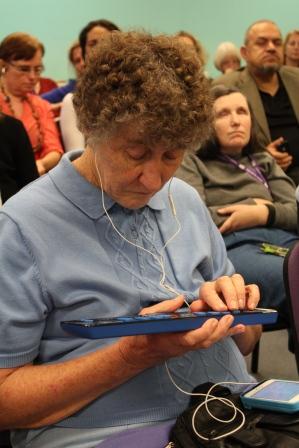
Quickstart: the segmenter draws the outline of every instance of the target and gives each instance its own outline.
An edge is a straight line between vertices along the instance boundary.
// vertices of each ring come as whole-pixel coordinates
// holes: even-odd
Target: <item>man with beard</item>
[[[299,178],[299,69],[297,68],[283,66],[283,49],[281,32],[275,23],[269,20],[261,20],[253,23],[247,30],[245,34],[244,44],[241,48],[241,54],[246,63],[245,68],[220,77],[215,80],[213,84],[222,84],[230,87],[234,86],[247,96],[252,108],[257,127],[257,149],[266,148],[283,170],[298,184]]]

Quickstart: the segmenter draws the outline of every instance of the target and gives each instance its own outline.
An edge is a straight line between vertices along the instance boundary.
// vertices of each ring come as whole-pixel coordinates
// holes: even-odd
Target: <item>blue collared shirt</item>
[[[113,340],[87,340],[66,334],[60,327],[60,321],[87,317],[111,317],[138,313],[140,309],[152,303],[170,298],[174,295],[160,286],[161,269],[155,257],[123,240],[112,227],[104,211],[100,191],[77,172],[70,161],[78,156],[77,151],[64,156],[57,167],[10,199],[0,211],[0,236],[1,254],[0,277],[0,367],[15,367],[29,362],[44,363],[60,362],[88,353],[113,342]],[[166,283],[192,300],[198,297],[199,289],[204,281],[233,273],[233,268],[227,258],[224,243],[207,210],[195,190],[179,179],[173,179],[171,192],[182,229],[175,239],[171,241],[164,252]],[[188,398],[174,389],[162,365],[147,370],[116,389],[107,393],[77,413],[57,424],[57,426],[80,427],[103,427],[173,418],[186,407]],[[177,231],[177,225],[171,210],[166,185],[143,208],[136,210],[125,209],[105,195],[105,205],[117,229],[129,240],[159,256],[166,241]],[[170,367],[181,386],[189,390],[199,383],[206,381],[250,381],[243,358],[233,341],[228,338],[208,349],[196,351],[170,361]]]

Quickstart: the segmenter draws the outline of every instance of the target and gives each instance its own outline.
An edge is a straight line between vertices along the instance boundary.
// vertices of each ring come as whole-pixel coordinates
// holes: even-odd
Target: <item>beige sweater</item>
[[[293,231],[296,231],[297,225],[297,209],[295,197],[295,186],[293,182],[283,171],[269,154],[265,152],[254,153],[254,157],[269,185],[269,190],[261,183],[257,181],[251,176],[237,167],[218,159],[208,160],[201,160],[194,154],[187,153],[181,166],[175,175],[182,179],[195,188],[208,207],[212,217],[217,226],[220,226],[227,217],[218,215],[217,210],[221,207],[239,203],[248,204],[254,204],[253,198],[259,198],[271,201],[275,209],[275,218],[272,227]],[[250,167],[250,162],[247,156],[242,155],[237,158],[238,162]]]

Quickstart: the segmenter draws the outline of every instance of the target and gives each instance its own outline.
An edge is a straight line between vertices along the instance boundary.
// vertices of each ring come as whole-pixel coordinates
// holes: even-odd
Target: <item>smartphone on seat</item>
[[[286,413],[294,413],[299,412],[299,381],[294,381],[275,379],[270,379],[256,385],[251,389],[240,396],[242,402],[245,408],[251,409],[252,408],[257,408]]]

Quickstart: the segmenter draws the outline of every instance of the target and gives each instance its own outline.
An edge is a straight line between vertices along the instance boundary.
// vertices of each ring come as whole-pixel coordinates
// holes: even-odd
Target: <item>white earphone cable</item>
[[[194,393],[183,390],[174,380],[170,372],[167,362],[165,362],[165,368],[172,384],[182,393],[191,396],[204,396],[205,400],[196,407],[192,417],[192,427],[196,435],[203,440],[217,440],[232,434],[239,430],[245,424],[245,415],[233,402],[226,398],[217,397],[210,394],[216,386],[223,384],[251,385],[254,383],[220,382],[213,385],[206,394],[200,393]],[[168,186],[168,198],[172,213],[176,222],[177,228],[175,232],[165,243],[162,247],[159,256],[147,249],[127,239],[117,228],[114,224],[106,208],[105,204],[104,193],[101,175],[99,170],[95,152],[94,155],[95,166],[101,189],[101,198],[103,209],[112,227],[121,238],[129,244],[151,255],[158,263],[161,269],[161,278],[159,283],[161,287],[177,295],[181,294],[170,286],[165,283],[166,277],[164,262],[164,258],[162,252],[167,246],[181,231],[181,224],[177,216],[174,202],[170,192],[171,179]],[[195,419],[198,412],[204,405],[207,412],[213,419],[222,423],[228,423],[233,422],[239,412],[242,418],[241,423],[236,428],[222,435],[212,438],[207,438],[198,432],[195,425]],[[223,420],[213,415],[208,406],[208,403],[215,400],[219,401],[225,405],[233,409],[233,416],[227,420]],[[190,304],[184,299],[187,306],[190,308]]]
[[[129,244],[151,255],[158,263],[160,267],[161,271],[161,276],[159,284],[163,288],[177,295],[181,295],[176,289],[165,283],[166,277],[164,262],[164,258],[162,252],[173,239],[180,233],[181,229],[181,225],[177,217],[175,206],[172,198],[170,192],[170,187],[172,180],[170,180],[168,188],[168,196],[172,212],[175,219],[177,225],[177,229],[173,235],[167,240],[161,249],[160,256],[155,254],[149,250],[127,239],[117,228],[114,224],[106,208],[105,204],[104,193],[101,175],[99,170],[95,152],[94,155],[95,166],[101,188],[101,195],[102,205],[105,213],[112,227],[119,236],[125,241]],[[190,308],[190,305],[185,298],[184,300],[186,305]]]

